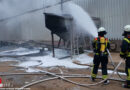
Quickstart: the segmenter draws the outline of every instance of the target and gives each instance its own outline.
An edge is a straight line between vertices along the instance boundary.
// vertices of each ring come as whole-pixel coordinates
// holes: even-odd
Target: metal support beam
[[[55,57],[55,53],[54,44],[54,36],[53,32],[51,32],[52,42],[52,47],[53,57]]]
[[[74,55],[73,50],[73,29],[71,29],[70,41],[71,43],[71,60],[73,57],[73,53]]]
[[[58,48],[59,48],[61,43],[61,39],[60,37],[58,44]]]
[[[77,49],[77,53],[79,56],[79,35],[80,34],[76,35],[76,40],[77,38],[76,42],[77,46],[76,44]]]

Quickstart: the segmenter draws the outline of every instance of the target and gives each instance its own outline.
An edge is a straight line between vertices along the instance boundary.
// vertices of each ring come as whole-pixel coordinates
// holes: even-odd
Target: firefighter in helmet
[[[120,57],[124,59],[126,63],[125,71],[127,75],[127,79],[126,84],[121,85],[125,88],[130,88],[130,25],[126,25],[124,28],[124,32],[123,35],[124,37],[121,47]]]
[[[107,71],[108,57],[107,49],[111,48],[110,47],[110,44],[108,39],[104,37],[107,33],[104,27],[100,27],[98,30],[98,37],[94,39],[92,46],[93,46],[94,52],[95,53],[93,63],[94,64],[93,67],[91,74],[91,80],[94,81],[95,81],[96,75],[97,77],[98,69],[101,62],[102,72],[102,77],[105,81],[104,80],[104,84],[109,84],[109,80],[107,80],[108,75]]]

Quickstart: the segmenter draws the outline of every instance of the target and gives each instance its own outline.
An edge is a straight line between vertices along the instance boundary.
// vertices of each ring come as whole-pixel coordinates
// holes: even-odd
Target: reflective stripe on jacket
[[[130,40],[128,38],[124,38],[123,41],[121,49],[120,55],[124,55],[126,57],[130,57]]]

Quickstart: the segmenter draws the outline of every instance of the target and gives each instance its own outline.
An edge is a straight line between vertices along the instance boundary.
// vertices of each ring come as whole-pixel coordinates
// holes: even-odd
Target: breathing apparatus
[[[102,56],[105,51],[106,49],[106,44],[107,42],[105,38],[104,37],[105,34],[107,33],[104,27],[100,27],[98,30],[98,33],[100,37],[100,51]]]

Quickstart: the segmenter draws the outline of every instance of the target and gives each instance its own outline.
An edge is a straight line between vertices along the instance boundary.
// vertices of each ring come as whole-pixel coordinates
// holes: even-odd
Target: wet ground
[[[47,81],[42,83],[37,84],[30,87],[28,87],[32,89],[30,90],[99,90],[97,89],[104,90],[128,90],[121,87],[121,84],[124,82],[114,81],[111,80],[109,85],[104,85],[102,84],[90,87],[85,87],[74,85],[70,83],[64,81],[60,79],[56,79],[56,80]],[[11,75],[9,76],[1,76],[2,80],[3,80],[3,84],[9,84],[9,85],[5,87],[9,87],[20,88],[20,87],[30,83],[33,82],[44,79],[49,78],[53,77],[52,76],[44,75]],[[90,75],[91,71],[91,66],[90,68],[82,69],[70,69],[63,67],[54,67],[46,68],[38,67],[34,66],[36,67],[31,67],[38,69],[42,71],[42,70],[51,72],[56,73],[61,73],[62,70],[62,73],[73,74],[79,74]],[[7,73],[21,73],[26,72],[27,67],[20,67],[14,66],[18,64],[18,61],[5,61],[0,63],[0,72]],[[94,83],[88,78],[67,78],[73,81],[82,83],[87,84]],[[118,63],[120,60],[119,53],[112,53],[112,56],[115,63]],[[124,61],[123,63],[120,68],[120,69],[124,70]],[[101,81],[101,79],[97,79],[95,83]],[[116,75],[115,75],[112,77],[118,78],[120,78]],[[109,63],[108,67],[110,67],[112,68],[111,64]],[[94,56],[91,54],[89,54],[89,56]],[[99,75],[101,76],[101,74],[99,71]],[[125,78],[125,76],[121,76],[124,78]],[[85,66],[84,63],[83,66]],[[79,62],[78,64],[80,64]]]
[[[79,68],[81,69],[75,68],[68,68],[61,66],[48,67],[39,66],[44,63],[44,61],[37,59],[36,56],[44,56],[48,55],[48,51],[50,51],[51,46],[47,45],[43,45],[43,43],[41,42],[36,42],[31,41],[27,42],[17,42],[11,43],[1,42],[1,46],[5,46],[1,48],[0,49],[0,74],[7,73],[29,73],[26,71],[35,72],[48,71],[54,73],[73,74],[78,74],[89,75],[91,74],[92,64],[93,63],[89,63],[87,64],[82,62],[81,64],[78,59],[74,58],[72,63],[78,66],[78,65],[83,66],[90,66],[87,68]],[[37,84],[29,87],[32,90],[99,90],[97,89],[104,90],[128,90],[121,87],[122,82],[117,81],[113,81],[111,80],[109,85],[104,85],[102,84],[90,87],[84,87],[75,85],[64,81],[60,79],[54,79],[56,80],[52,80]],[[5,88],[19,88],[30,83],[40,80],[50,78],[52,78],[52,76],[44,74],[40,75],[16,75],[0,76],[4,85]],[[87,84],[94,83],[92,82],[91,82],[90,78],[67,78],[69,79],[76,82]],[[114,61],[116,65],[119,63],[121,58],[119,57],[119,53],[111,53]],[[59,58],[64,56],[64,57],[68,56],[68,51],[58,51],[57,57]],[[93,60],[87,56],[93,57],[93,54],[91,53],[86,53],[86,60]],[[124,72],[124,68],[125,64],[124,61],[119,68],[120,72]],[[108,68],[112,70],[113,68],[110,61],[109,60]],[[95,83],[96,83],[102,80],[101,79],[97,79]],[[120,78],[116,75],[113,75],[113,77],[118,78]],[[32,60],[31,62],[29,57],[30,57],[32,58],[33,62]],[[100,71],[98,75],[101,76],[101,72]],[[60,63],[64,62],[62,59]],[[126,76],[121,76],[124,78],[126,78]],[[64,54],[61,54],[61,52],[64,52]],[[45,58],[49,60],[51,58]],[[33,59],[36,58],[35,62]],[[29,63],[24,63],[24,62],[28,62]],[[93,61],[88,61],[91,62]]]

